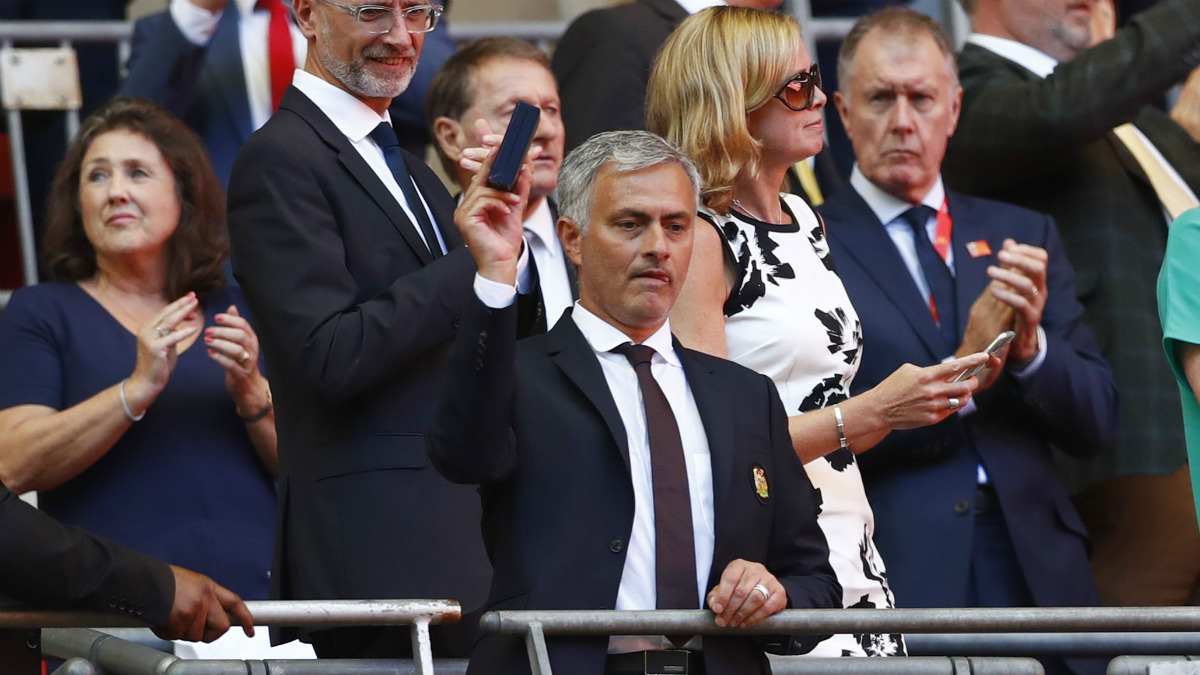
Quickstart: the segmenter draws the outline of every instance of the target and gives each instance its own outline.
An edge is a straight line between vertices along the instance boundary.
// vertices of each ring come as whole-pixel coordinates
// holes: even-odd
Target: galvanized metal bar
[[[271,626],[324,626],[380,626],[413,624],[418,618],[428,618],[430,624],[457,623],[461,617],[461,606],[455,601],[418,599],[414,600],[319,600],[249,601],[245,603],[257,624]]]
[[[115,675],[158,675],[165,672],[170,665],[179,660],[178,657],[101,632],[84,628],[67,629],[49,628],[42,631],[43,652],[59,658],[84,657],[105,672]]]
[[[1110,661],[1107,671],[1107,675],[1151,675],[1155,672],[1165,672],[1167,668],[1176,673],[1200,673],[1200,656],[1122,656]]]
[[[0,22],[0,40],[28,42],[53,42],[68,40],[73,42],[114,43],[131,40],[132,36],[133,24],[127,21],[41,21],[12,20]]]
[[[931,655],[1013,656],[1019,655],[1092,656],[1177,654],[1200,654],[1200,633],[1185,632],[1103,633],[1000,633],[932,634],[909,633],[906,637],[909,653],[914,656]]]
[[[38,272],[36,258],[36,249],[28,174],[25,153],[21,114],[19,110],[7,110],[7,116],[17,210],[19,239],[21,248],[24,284],[28,286],[38,283]]]
[[[418,675],[434,675],[432,651],[429,629],[429,617],[419,617],[414,620],[410,630],[411,644]]]
[[[76,657],[68,659],[61,664],[51,675],[101,675],[98,669],[92,664],[83,658]]]
[[[246,601],[257,626],[368,626],[407,625],[419,617],[429,617],[431,624],[457,623],[461,616],[461,608],[457,602],[445,600],[361,600],[315,601]],[[0,628],[44,627],[59,628],[120,627],[146,627],[146,623],[121,614],[94,611],[46,610],[18,605],[0,605]]]
[[[771,675],[957,675],[964,672],[973,675],[1044,675],[1044,668],[1035,658],[1003,658],[989,657],[971,658],[927,657],[891,658],[813,657],[783,657],[771,659]]]
[[[1200,607],[1123,608],[1014,608],[992,609],[859,609],[785,610],[750,628],[734,629],[741,634],[842,633],[920,633],[1023,632],[1038,633],[1091,632],[1200,631]],[[716,626],[711,612],[701,610],[611,611],[591,610],[569,611],[512,611],[488,612],[481,618],[481,629],[490,633],[523,634],[532,622],[540,622],[546,635],[651,634],[728,634],[727,630]]]
[[[542,624],[537,621],[533,621],[528,624],[525,634],[526,645],[531,667],[531,675],[552,675],[552,670],[549,660]]]

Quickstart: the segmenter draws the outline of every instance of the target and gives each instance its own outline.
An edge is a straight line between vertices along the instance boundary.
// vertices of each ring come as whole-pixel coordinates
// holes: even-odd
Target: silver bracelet
[[[848,449],[848,445],[844,426],[843,417],[839,405],[835,404],[833,407],[839,440],[839,449]]]
[[[126,397],[125,389],[125,385],[128,378],[121,380],[119,387],[119,396],[122,407],[127,418],[132,422],[137,422],[144,418],[145,414],[145,410],[140,414],[135,416],[131,410]]]

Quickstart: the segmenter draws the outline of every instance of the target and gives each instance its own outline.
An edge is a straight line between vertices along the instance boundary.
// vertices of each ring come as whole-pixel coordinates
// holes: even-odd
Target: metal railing
[[[545,641],[545,636],[632,635],[767,635],[849,633],[957,634],[962,633],[1067,633],[1096,635],[1110,633],[1125,634],[1147,632],[1192,633],[1200,631],[1200,607],[1172,607],[1168,608],[1015,608],[993,609],[872,609],[784,610],[751,628],[728,629],[716,626],[713,613],[706,611],[600,611],[497,611],[484,614],[479,625],[483,632],[524,635],[534,675],[548,675],[551,671]],[[1041,653],[1056,653],[1052,645],[1042,645]]]
[[[245,674],[245,662],[237,661],[220,662],[184,661],[175,656],[102,633],[80,629],[91,627],[109,627],[146,626],[144,622],[122,615],[90,611],[52,611],[20,607],[0,608],[0,628],[43,628],[43,644],[48,651],[59,658],[86,657],[111,675],[161,675],[167,672],[194,675]],[[429,631],[430,625],[457,623],[461,618],[461,608],[457,602],[446,600],[338,600],[334,601],[247,601],[246,605],[258,626],[324,627],[371,626],[410,626],[413,654],[412,671],[420,675],[433,674],[434,668]],[[344,669],[331,671],[301,671],[291,668],[288,673],[321,672],[325,674],[391,672],[355,670],[348,664]],[[192,669],[179,670],[175,662],[182,662]],[[353,661],[358,667],[374,665],[363,661]],[[204,670],[206,663],[215,669]]]

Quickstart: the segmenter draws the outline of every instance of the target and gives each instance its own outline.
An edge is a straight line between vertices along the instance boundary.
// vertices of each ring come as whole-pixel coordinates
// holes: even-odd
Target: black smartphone
[[[1010,330],[1001,332],[985,350],[989,357],[995,355],[1012,341],[1016,337],[1016,333]],[[958,382],[970,378],[979,372],[989,363],[985,361],[984,363],[967,369],[958,375],[953,381]]]
[[[510,121],[488,177],[489,185],[498,189],[513,192],[522,166],[524,162],[540,120],[540,108],[519,100],[511,115]]]

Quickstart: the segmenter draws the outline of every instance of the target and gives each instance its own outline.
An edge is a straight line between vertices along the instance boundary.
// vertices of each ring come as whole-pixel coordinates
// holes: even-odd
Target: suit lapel
[[[989,241],[988,228],[984,225],[986,215],[974,213],[972,207],[958,193],[947,191],[948,205],[953,224],[952,245],[954,253],[955,281],[957,306],[958,336],[963,337],[972,304],[984,291],[990,281],[986,271],[987,266],[996,262],[995,253],[999,251],[1002,241]],[[974,258],[967,248],[967,243],[987,240],[992,253]]]
[[[222,14],[205,57],[209,60],[208,69],[223,75],[212,78],[213,85],[218,92],[235,124],[239,139],[243,142],[248,139],[253,131],[253,125],[249,104],[245,74],[241,57],[240,36],[240,15],[236,6],[232,6]]]
[[[839,254],[853,258],[878,287],[881,293],[894,304],[933,356],[938,359],[945,350],[944,339],[932,318],[927,300],[921,297],[912,276],[883,225],[854,188],[846,187],[820,209],[827,219],[838,221],[828,226],[828,236],[840,244]]]
[[[724,501],[728,494],[734,469],[734,427],[727,389],[723,387],[712,370],[702,365],[692,351],[683,348],[676,339],[673,345],[682,363],[688,385],[691,391],[704,427],[709,447],[712,470],[714,513],[721,513]]]
[[[304,119],[326,144],[336,151],[340,163],[386,215],[413,252],[425,265],[433,261],[431,252],[399,204],[379,178],[345,136],[319,108],[319,107],[293,85],[289,85],[279,108],[289,110]]]
[[[674,0],[639,0],[645,5],[649,7],[654,11],[675,24],[680,23],[690,15],[684,7]]]
[[[630,465],[627,433],[601,367],[593,349],[581,333],[573,320],[562,320],[570,317],[571,310],[569,309],[546,336],[548,345],[547,354],[551,360],[582,393],[597,410],[608,427],[619,450],[627,470]]]
[[[448,210],[430,196],[440,191],[445,192],[445,186],[433,175],[419,158],[404,150],[403,154],[407,168],[417,188],[428,204],[432,213],[434,226],[440,233],[445,243],[448,252],[464,244],[461,235],[454,223],[454,214],[452,210]]]

